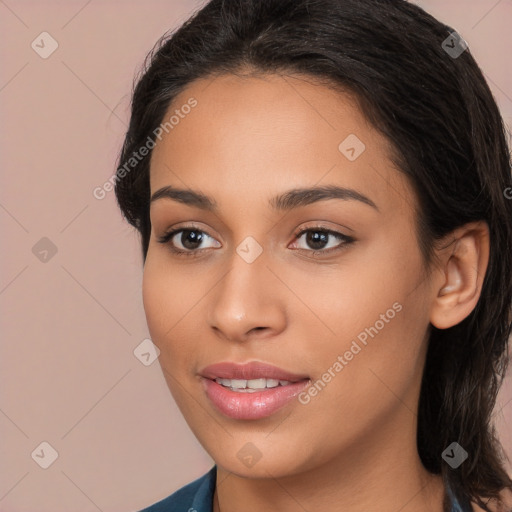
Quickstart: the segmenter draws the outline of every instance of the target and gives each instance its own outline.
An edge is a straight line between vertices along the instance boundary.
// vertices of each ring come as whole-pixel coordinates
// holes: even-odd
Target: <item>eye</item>
[[[205,249],[216,247],[221,247],[220,243],[204,231],[194,226],[185,226],[168,231],[156,239],[159,243],[169,245],[171,252],[179,256],[189,256],[193,257],[198,255]],[[313,255],[321,254],[328,254],[332,252],[341,250],[350,243],[354,243],[355,239],[336,231],[322,227],[315,227],[300,230],[294,235],[296,240],[290,248],[309,252],[313,252]],[[297,242],[302,238],[307,247],[301,247]],[[204,247],[204,244],[210,240],[210,246]]]
[[[335,251],[341,250],[346,246],[354,242],[354,238],[332,230],[321,227],[314,227],[301,230],[295,234],[297,240],[304,238],[303,242],[310,247],[291,247],[293,248],[310,252],[324,254],[328,254]]]
[[[206,249],[212,247],[220,247],[220,243],[203,231],[193,226],[187,226],[168,231],[156,240],[163,244],[168,244],[172,252],[179,255],[190,256],[194,256],[201,251],[197,249]],[[215,243],[209,247],[200,246],[210,240]]]

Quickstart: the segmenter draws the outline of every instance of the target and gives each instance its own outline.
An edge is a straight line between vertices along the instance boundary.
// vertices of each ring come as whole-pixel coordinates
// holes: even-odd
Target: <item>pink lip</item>
[[[259,362],[251,362],[243,365],[226,362],[208,366],[200,372],[205,388],[206,394],[215,407],[222,413],[228,417],[240,420],[251,420],[264,418],[273,414],[292,401],[309,383],[309,377],[291,373],[274,366]],[[214,378],[239,379],[248,379],[267,378],[291,381],[289,385],[271,388],[251,393],[233,391],[215,382]]]
[[[272,365],[266,363],[255,361],[248,362],[250,363],[240,364],[228,362],[223,362],[207,366],[199,374],[208,379],[222,378],[231,379],[247,379],[268,378],[272,379],[285,380],[293,382],[310,378],[306,375],[294,374]]]

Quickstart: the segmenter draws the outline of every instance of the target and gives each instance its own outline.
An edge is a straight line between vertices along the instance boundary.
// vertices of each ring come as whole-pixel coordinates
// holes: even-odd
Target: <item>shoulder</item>
[[[213,495],[216,481],[216,466],[214,466],[206,474],[179,489],[169,496],[154,504],[138,512],[212,512]]]

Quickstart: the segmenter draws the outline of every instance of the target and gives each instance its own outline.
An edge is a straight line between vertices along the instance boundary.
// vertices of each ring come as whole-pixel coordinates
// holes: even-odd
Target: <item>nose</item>
[[[209,304],[208,319],[210,328],[214,330],[217,336],[228,340],[240,342],[255,338],[270,338],[282,332],[286,327],[287,319],[285,298],[281,289],[283,285],[267,267],[267,259],[264,252],[252,263],[247,262],[234,251],[230,260],[231,266],[212,291]]]

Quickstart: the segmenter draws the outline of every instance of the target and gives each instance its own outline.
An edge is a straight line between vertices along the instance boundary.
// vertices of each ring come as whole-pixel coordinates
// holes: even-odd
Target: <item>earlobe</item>
[[[454,232],[455,240],[450,250],[444,255],[444,265],[433,288],[434,296],[431,310],[430,321],[437,328],[444,329],[454,326],[466,318],[474,309],[479,299],[489,258],[489,230],[487,224],[482,221],[463,226]]]

